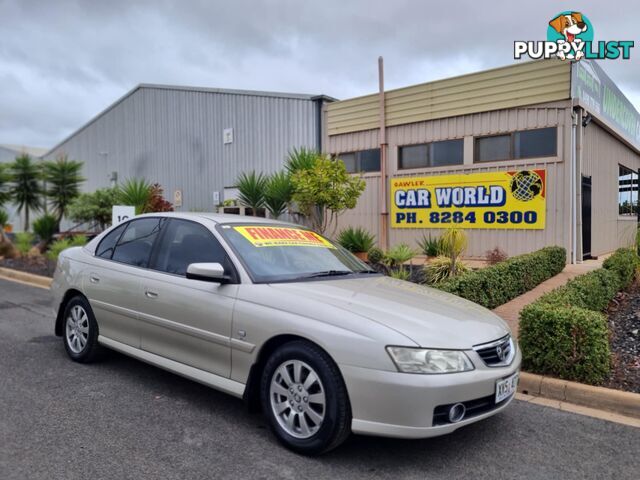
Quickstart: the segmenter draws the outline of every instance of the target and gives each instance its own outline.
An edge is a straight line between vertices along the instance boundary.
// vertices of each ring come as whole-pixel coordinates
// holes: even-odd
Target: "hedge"
[[[523,358],[523,368],[533,373],[550,374],[561,378],[593,384],[601,383],[606,377],[610,368],[610,357],[607,320],[603,312],[618,291],[630,285],[634,278],[638,262],[638,255],[630,249],[619,249],[603,263],[603,268],[588,273],[575,278],[565,285],[550,292],[523,309],[520,315],[520,333],[519,337]]]
[[[542,374],[550,374],[563,379],[578,381],[591,384],[599,384],[606,378],[610,368],[610,353],[606,318],[602,313],[578,307],[559,307],[549,304],[534,302],[523,309],[521,313],[519,342],[523,357],[523,369],[530,372]]]
[[[535,252],[514,257],[489,267],[462,275],[435,285],[439,289],[452,293],[489,308],[495,308],[532,289],[539,284],[561,272],[564,268],[566,263],[566,249],[559,247],[547,247]]]
[[[583,308],[595,311],[603,311],[617,292],[619,290],[620,280],[617,274],[613,272],[603,268],[579,276],[571,280],[566,284],[542,296],[538,301],[539,302],[561,307],[567,307],[571,306]]]
[[[615,253],[603,262],[603,267],[616,273],[620,280],[619,290],[627,287],[632,283],[638,263],[638,255],[634,250],[627,248],[621,248],[613,252]]]

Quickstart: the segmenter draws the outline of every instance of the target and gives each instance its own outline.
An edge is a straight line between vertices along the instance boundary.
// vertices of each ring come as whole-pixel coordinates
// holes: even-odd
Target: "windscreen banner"
[[[391,179],[391,227],[396,228],[446,228],[452,226],[468,229],[516,229],[537,230],[545,228],[546,208],[546,188],[547,182],[546,169],[534,170],[504,171],[435,176],[411,177],[398,177]]]
[[[257,226],[239,226],[233,228],[251,243],[255,247],[312,247],[335,248],[334,245],[316,233],[311,231],[302,229],[285,227]]]

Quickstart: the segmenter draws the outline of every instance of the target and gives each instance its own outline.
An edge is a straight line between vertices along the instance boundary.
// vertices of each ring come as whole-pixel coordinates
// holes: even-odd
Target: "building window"
[[[452,140],[434,142],[427,144],[404,146],[399,148],[399,152],[398,169],[405,169],[459,165],[463,164],[464,141],[460,139]]]
[[[341,153],[335,157],[343,161],[349,173],[372,172],[380,172],[380,149],[371,149],[355,152]]]
[[[619,215],[637,215],[638,211],[638,173],[624,166],[619,165],[618,190]]]
[[[506,134],[484,137],[479,137],[475,139],[475,162],[481,162],[498,161],[516,159],[553,156],[557,155],[557,128],[554,127],[540,129],[517,131]]]

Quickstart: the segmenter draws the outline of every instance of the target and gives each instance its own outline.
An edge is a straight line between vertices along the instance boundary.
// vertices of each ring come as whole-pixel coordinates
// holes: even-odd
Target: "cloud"
[[[114,0],[109,2],[0,0],[0,142],[52,146],[139,83],[158,83],[326,94],[341,98],[371,93],[377,89],[377,56],[384,55],[388,89],[512,63],[513,40],[544,38],[547,20],[565,6],[556,1],[516,2],[366,0],[307,2],[284,0],[214,2],[203,0]],[[596,39],[633,39],[640,5],[628,4],[623,15],[613,15],[608,4],[594,1],[580,6],[594,24]],[[607,62],[604,68],[637,105],[640,98],[640,52],[632,51],[632,60]]]

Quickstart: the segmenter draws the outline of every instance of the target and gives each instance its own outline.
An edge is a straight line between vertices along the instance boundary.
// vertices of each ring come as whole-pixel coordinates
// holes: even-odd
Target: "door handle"
[[[149,298],[156,298],[158,297],[158,293],[153,291],[147,290],[145,290],[145,295]]]
[[[89,278],[91,283],[92,283],[96,284],[100,282],[100,278],[97,276],[92,274]]]

